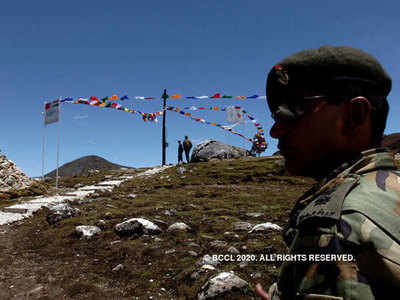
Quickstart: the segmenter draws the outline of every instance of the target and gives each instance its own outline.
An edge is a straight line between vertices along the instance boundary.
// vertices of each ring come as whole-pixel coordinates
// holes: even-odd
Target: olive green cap
[[[350,96],[366,96],[370,95],[385,97],[389,94],[392,85],[390,77],[378,61],[371,55],[359,49],[351,47],[343,46],[336,47],[330,46],[324,46],[317,49],[310,49],[301,51],[283,59],[274,66],[270,71],[267,78],[266,91],[268,104],[271,110],[275,110],[282,95],[287,94],[292,88],[306,88],[319,91],[325,95]],[[354,89],[355,86],[359,87],[366,95],[360,95],[360,89]]]

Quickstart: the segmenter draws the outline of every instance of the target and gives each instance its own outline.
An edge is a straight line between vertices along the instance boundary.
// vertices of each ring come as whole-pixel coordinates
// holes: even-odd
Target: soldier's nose
[[[273,138],[278,139],[283,136],[284,136],[287,130],[286,127],[282,121],[276,121],[273,125],[271,129],[270,130],[270,136]]]

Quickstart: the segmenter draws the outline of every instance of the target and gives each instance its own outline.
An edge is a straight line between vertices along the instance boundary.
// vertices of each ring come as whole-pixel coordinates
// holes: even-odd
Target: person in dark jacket
[[[183,161],[183,148],[182,144],[180,140],[178,140],[178,164],[181,164]]]

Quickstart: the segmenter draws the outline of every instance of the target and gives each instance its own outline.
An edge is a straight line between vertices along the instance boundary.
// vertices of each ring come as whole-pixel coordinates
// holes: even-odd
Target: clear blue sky
[[[80,97],[122,95],[160,97],[165,87],[169,94],[179,93],[185,96],[211,95],[217,92],[241,96],[256,94],[265,95],[265,77],[271,66],[282,58],[299,50],[318,47],[326,44],[355,46],[368,51],[379,59],[393,79],[393,88],[389,98],[391,108],[386,133],[399,132],[399,88],[400,70],[399,31],[400,25],[398,1],[269,1],[263,0],[175,1],[5,1],[1,4],[0,33],[0,80],[2,100],[0,149],[29,176],[40,176],[42,167],[43,103],[63,96]],[[158,124],[145,122],[137,115],[115,110],[71,104],[63,106],[61,128],[61,142],[60,165],[86,155],[99,155],[114,163],[136,167],[160,165],[161,161],[161,119]],[[169,147],[167,153],[167,163],[176,163],[177,141],[186,134],[196,143],[208,138],[213,138],[229,144],[250,148],[250,143],[216,127],[200,124],[174,112],[169,112],[167,118]],[[233,104],[242,106],[260,122],[268,132],[272,123],[264,100],[170,100],[168,104],[181,107],[195,105],[224,107]],[[46,172],[55,169],[58,123],[46,127]],[[158,100],[130,100],[120,104],[147,112],[160,111],[162,101]],[[223,121],[225,114],[216,112],[193,113],[209,121]],[[235,128],[251,137],[255,132],[253,125],[249,123]],[[267,138],[270,146],[264,155],[269,155],[276,151],[276,141]]]

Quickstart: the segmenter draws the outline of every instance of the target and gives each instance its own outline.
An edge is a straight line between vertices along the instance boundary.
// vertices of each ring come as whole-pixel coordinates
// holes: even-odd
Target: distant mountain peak
[[[62,165],[58,170],[59,176],[64,177],[68,176],[81,175],[87,173],[91,170],[114,170],[122,168],[132,168],[112,163],[101,157],[96,155],[89,155],[77,159]],[[56,170],[54,170],[45,175],[47,177],[56,177]]]

